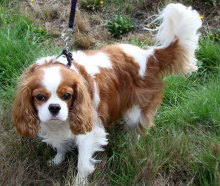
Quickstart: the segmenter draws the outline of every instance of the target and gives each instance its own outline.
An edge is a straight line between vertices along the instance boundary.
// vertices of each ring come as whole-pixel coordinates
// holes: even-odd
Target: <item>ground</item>
[[[156,13],[157,15],[159,9],[161,10],[166,5],[172,1],[166,0],[161,0],[156,2],[151,0],[144,0],[140,1],[130,0],[120,1],[122,0],[115,1],[111,0],[107,1],[102,1],[102,5],[99,1],[86,0],[78,1],[75,22],[74,32],[73,36],[74,38],[71,43],[71,48],[81,48],[85,49],[90,48],[99,48],[107,44],[115,42],[130,42],[134,38],[144,41],[148,44],[148,41],[152,34],[151,32],[142,30],[139,25],[146,26],[156,17],[153,17],[146,21],[144,21]],[[55,47],[61,46],[62,47],[68,25],[69,15],[71,5],[70,0],[65,0],[61,1],[55,0],[54,1],[44,0],[39,1],[36,0],[32,1],[25,1],[22,3],[21,10],[24,14],[44,29],[51,35],[57,38],[55,41]],[[216,31],[216,29],[220,29],[220,1],[210,0],[183,0],[179,2],[190,5],[199,12],[203,20],[203,27],[201,30],[202,33]],[[120,40],[116,39],[109,34],[105,26],[107,20],[111,20],[114,14],[126,15],[130,17],[136,22],[134,30],[124,35]],[[156,25],[149,25],[153,29]]]

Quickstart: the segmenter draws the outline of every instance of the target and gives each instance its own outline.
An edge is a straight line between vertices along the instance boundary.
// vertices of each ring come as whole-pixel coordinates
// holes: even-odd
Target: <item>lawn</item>
[[[97,166],[95,172],[89,177],[90,185],[168,185],[197,185],[214,186],[220,185],[220,54],[220,29],[206,29],[207,24],[204,24],[199,43],[199,50],[195,52],[198,60],[199,70],[188,77],[178,77],[170,76],[165,78],[166,86],[164,92],[164,100],[162,105],[158,108],[155,120],[156,126],[150,129],[147,136],[142,136],[138,142],[133,139],[130,133],[121,126],[107,129],[108,133],[109,144],[105,147],[105,152],[95,154],[97,159],[103,160]],[[52,185],[70,185],[74,183],[74,178],[76,174],[77,150],[75,149],[68,153],[64,162],[57,166],[49,167],[46,162],[55,155],[55,151],[44,144],[37,138],[25,138],[17,135],[12,119],[11,112],[15,88],[19,77],[24,70],[39,57],[59,53],[63,44],[60,40],[59,35],[60,30],[48,29],[45,22],[52,21],[60,14],[57,7],[51,7],[51,12],[47,9],[41,9],[41,5],[36,3],[34,7],[30,0],[22,3],[16,0],[2,0],[0,8],[0,112],[0,185],[37,185],[41,186]],[[111,0],[101,2],[94,0],[82,0],[79,4],[79,9],[81,16],[76,22],[77,33],[71,47],[78,48],[98,48],[113,42],[130,43],[144,48],[152,42],[150,33],[146,31],[141,31],[131,25],[138,24],[144,18],[143,7],[153,6],[150,1],[142,0],[138,1],[132,6],[125,1],[119,0],[115,2]],[[108,33],[108,29],[102,26],[107,20],[111,21],[111,31],[115,29],[115,16],[120,12],[125,24],[130,26],[128,32],[120,34],[115,38]],[[204,0],[199,4],[194,1],[177,1],[189,5],[190,3],[202,9],[209,9],[218,8],[218,1]],[[140,10],[142,18],[131,21],[136,10]],[[160,7],[171,1],[160,1]],[[155,14],[156,9],[152,8],[149,14]],[[51,1],[45,1],[45,7],[50,5]],[[84,18],[83,17],[91,14],[91,19]],[[113,10],[110,14],[107,5]],[[36,13],[41,10],[41,15]],[[149,27],[155,28],[156,24]],[[62,20],[68,20],[68,16]],[[92,29],[91,33],[86,29]]]

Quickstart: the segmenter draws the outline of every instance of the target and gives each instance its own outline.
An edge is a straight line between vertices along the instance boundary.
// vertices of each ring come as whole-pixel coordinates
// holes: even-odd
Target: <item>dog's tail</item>
[[[162,22],[158,29],[158,32],[155,37],[156,45],[153,49],[154,49],[154,53],[153,60],[150,60],[147,67],[155,69],[156,65],[159,73],[162,73],[162,75],[172,74],[173,75],[185,75],[197,70],[196,61],[197,61],[194,56],[195,50],[198,46],[198,41],[199,35],[195,32],[201,27],[202,23],[199,15],[196,11],[191,9],[191,7],[186,7],[180,4],[169,4],[161,13],[158,19],[162,19]]]

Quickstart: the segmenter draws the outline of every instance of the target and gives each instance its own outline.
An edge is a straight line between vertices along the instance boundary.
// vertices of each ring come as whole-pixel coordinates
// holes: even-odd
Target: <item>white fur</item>
[[[103,151],[102,146],[107,145],[108,141],[106,137],[107,135],[103,126],[101,125],[99,120],[98,120],[96,112],[94,112],[94,122],[92,131],[84,135],[74,135],[69,128],[69,122],[63,122],[53,121],[45,123],[41,123],[40,128],[38,135],[39,137],[43,138],[42,142],[45,142],[50,145],[57,150],[57,154],[54,159],[49,161],[49,165],[53,164],[57,164],[61,163],[64,159],[66,152],[73,148],[74,143],[77,145],[79,154],[78,157],[78,173],[76,177],[76,184],[87,184],[87,176],[94,171],[95,167],[94,168],[95,163],[100,162],[92,157],[95,152],[99,151]]]
[[[87,55],[82,51],[73,51],[72,54],[74,61],[75,62],[83,66],[90,75],[91,75],[94,79],[96,74],[100,73],[100,68],[112,69],[112,64],[110,60],[108,55],[104,53],[100,52],[97,53],[93,55]],[[60,56],[60,57],[56,59],[56,56],[47,56],[49,57],[44,57],[37,60],[36,63],[39,65],[41,65],[45,63],[45,61],[49,61],[53,58],[53,62],[58,62],[65,65],[67,64],[67,60],[64,56]],[[78,73],[79,73],[75,66],[72,64],[70,68]]]
[[[57,154],[53,160],[48,162],[50,164],[55,163],[53,164],[58,164],[62,162],[64,160],[65,154],[70,148],[72,145],[72,141],[74,140],[74,136],[69,128],[69,123],[70,122],[66,121],[68,116],[68,110],[66,102],[61,100],[58,96],[56,91],[58,87],[61,82],[60,68],[58,67],[51,67],[46,70],[44,70],[43,81],[42,81],[45,87],[50,93],[51,95],[47,102],[40,106],[37,106],[38,114],[39,117],[41,122],[40,127],[40,129],[38,133],[38,136],[42,138],[44,143],[50,144],[53,148],[57,150]],[[50,104],[58,104],[62,107],[57,116],[58,120],[51,120],[52,116],[48,108]],[[36,61],[39,65],[44,63],[45,59],[48,60],[52,59],[54,57],[50,57],[48,58],[41,58],[43,59]]]
[[[51,161],[50,159],[48,162],[49,164],[53,164],[53,163],[57,165],[63,161],[65,157],[66,152],[70,150],[73,146],[74,145],[73,141],[75,140],[75,136],[74,136],[69,128],[69,123],[68,121],[64,122],[60,121],[52,121],[45,123],[41,122],[40,127],[40,129],[37,135],[43,139],[42,142],[44,142],[50,145],[55,149],[57,150],[57,154],[53,160]]]
[[[39,65],[41,65],[45,64],[46,60],[48,62],[49,61],[56,58],[55,56],[46,56],[48,57],[43,57],[37,60],[36,61],[35,63]]]
[[[46,57],[43,57],[39,59],[34,63],[38,63],[36,64],[41,65],[45,64],[46,60],[48,63],[48,61],[53,60],[53,62],[57,62],[62,64],[66,66],[68,61],[67,62],[67,58],[64,56],[60,56],[60,57],[56,59],[57,56],[50,56]],[[78,73],[78,71],[74,65],[72,64],[70,68],[71,69]]]
[[[100,101],[99,93],[97,87],[95,80],[94,81],[94,94],[92,102],[93,102],[93,106],[95,110],[98,108]]]
[[[78,184],[83,183],[83,184],[87,182],[87,176],[93,172],[95,168],[94,166],[98,161],[93,158],[92,157],[95,152],[99,151],[103,151],[105,150],[101,147],[108,144],[108,142],[107,137],[106,139],[107,134],[104,129],[104,127],[100,124],[98,120],[96,120],[95,124],[94,122],[93,130],[85,135],[78,135],[76,138],[76,143],[78,147],[78,153],[79,151],[78,160],[78,173],[76,177],[76,183]]]
[[[48,92],[49,91],[51,95],[47,102],[41,105],[42,106],[37,106],[38,114],[39,117],[42,122],[47,122],[52,119],[52,115],[48,109],[50,104],[59,104],[61,108],[58,115],[56,116],[59,120],[64,121],[66,120],[68,116],[68,112],[67,103],[59,98],[57,94],[57,90],[59,85],[61,82],[60,68],[58,67],[49,67],[51,68],[47,68],[47,70],[44,70],[43,85],[44,83],[44,85]]]
[[[123,114],[123,118],[126,123],[126,126],[129,128],[136,128],[140,121],[141,115],[141,110],[139,106],[138,105],[134,105],[133,107],[128,110]]]
[[[52,67],[45,69],[44,70],[43,84],[45,85],[46,89],[52,93],[55,93],[56,94],[57,89],[61,82],[62,78],[60,74],[60,68],[55,66],[52,66]]]
[[[179,40],[179,46],[181,46],[181,48],[185,50],[185,56],[187,56],[187,59],[185,59],[185,63],[189,65],[185,65],[185,71],[189,73],[193,71],[197,70],[197,68],[196,64],[197,60],[195,59],[194,54],[195,50],[198,48],[198,44],[199,34],[196,34],[197,30],[202,26],[202,22],[199,15],[196,11],[191,9],[191,7],[186,7],[181,4],[169,4],[161,13],[159,17],[156,19],[162,19],[163,21],[159,28],[155,38],[156,39],[156,43],[159,47],[156,48],[165,48],[167,47],[177,39]]]
[[[140,67],[139,72],[139,76],[142,78],[144,78],[145,73],[146,69],[147,58],[150,56],[153,56],[154,52],[154,49],[144,50],[136,46],[131,45],[127,44],[121,44],[119,45],[127,55],[134,58],[135,62],[139,64]]]
[[[39,119],[41,120],[40,129],[37,135],[43,139],[42,141],[50,145],[58,151],[54,159],[48,161],[49,165],[56,164],[56,165],[60,163],[64,160],[66,152],[72,149],[75,143],[78,147],[79,154],[78,163],[78,173],[76,179],[76,183],[85,184],[87,176],[94,171],[94,165],[97,161],[92,158],[93,154],[97,151],[104,151],[100,146],[107,145],[106,131],[98,119],[96,111],[94,111],[94,118],[93,127],[92,131],[84,135],[75,135],[71,132],[68,119],[68,108],[66,102],[60,99],[57,94],[57,89],[61,82],[62,78],[60,74],[60,67],[56,67],[52,66],[44,70],[43,81],[42,81],[45,87],[51,94],[50,98],[42,105],[37,107]],[[51,120],[51,114],[48,109],[50,104],[58,104],[62,107],[57,116],[58,120]],[[93,104],[94,108],[97,108],[100,101],[97,88],[95,81],[94,82],[94,93]]]
[[[60,56],[59,58],[55,59],[55,61],[65,65],[67,65],[67,58],[64,56]],[[71,69],[78,73],[78,71],[74,65],[72,64],[70,68]]]
[[[87,55],[82,51],[78,51],[76,52],[72,52],[74,61],[79,64],[83,66],[90,75],[95,78],[95,75],[99,73],[100,73],[99,67],[103,68],[112,69],[112,65],[108,55],[104,53],[100,52],[97,53],[93,55]]]
[[[169,46],[174,40],[175,42],[175,37],[179,38],[180,40],[185,41],[188,46],[189,46],[191,50],[193,47],[194,51],[197,47],[198,39],[199,35],[196,34],[196,31],[201,27],[202,23],[202,22],[198,13],[190,7],[186,7],[181,4],[169,4],[162,12],[159,17],[158,19],[162,19],[163,21],[158,30],[156,37],[157,44],[165,48]],[[186,42],[188,41],[189,43]]]

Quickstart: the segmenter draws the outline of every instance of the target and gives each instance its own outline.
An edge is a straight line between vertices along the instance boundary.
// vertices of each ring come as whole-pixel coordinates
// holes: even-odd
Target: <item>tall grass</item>
[[[4,97],[3,101],[7,100],[11,100],[13,90],[10,90],[10,87],[15,88],[17,78],[19,77],[22,71],[31,64],[35,60],[41,56],[46,55],[46,53],[49,53],[50,40],[50,36],[46,32],[45,30],[40,28],[39,26],[35,26],[32,22],[23,16],[18,14],[18,8],[12,8],[8,5],[0,8],[0,38],[1,42],[0,53],[1,53],[0,58],[1,63],[0,64],[0,97]]]
[[[200,46],[200,50],[197,51],[197,54],[196,52],[200,65],[204,68],[202,69],[206,69],[215,73],[217,70],[218,72],[220,61],[220,47],[219,49],[220,42],[218,39],[216,43],[214,40],[214,38],[207,37],[199,40],[201,41],[199,42]]]
[[[176,82],[174,78],[170,78],[166,90],[169,94],[165,94],[166,102],[159,109],[156,118],[156,126],[149,131],[147,136],[142,136],[140,141],[131,143],[127,133],[116,132],[110,139],[111,148],[107,165],[107,170],[105,176],[109,182],[107,185],[187,185],[219,185],[219,177],[220,171],[219,167],[220,159],[220,140],[219,136],[220,128],[220,74],[218,73],[215,78],[209,80],[206,85],[201,85],[197,82],[189,82],[189,79],[180,78]],[[184,80],[186,84],[184,86]],[[173,101],[173,95],[175,98]],[[112,131],[109,133],[112,135]]]

